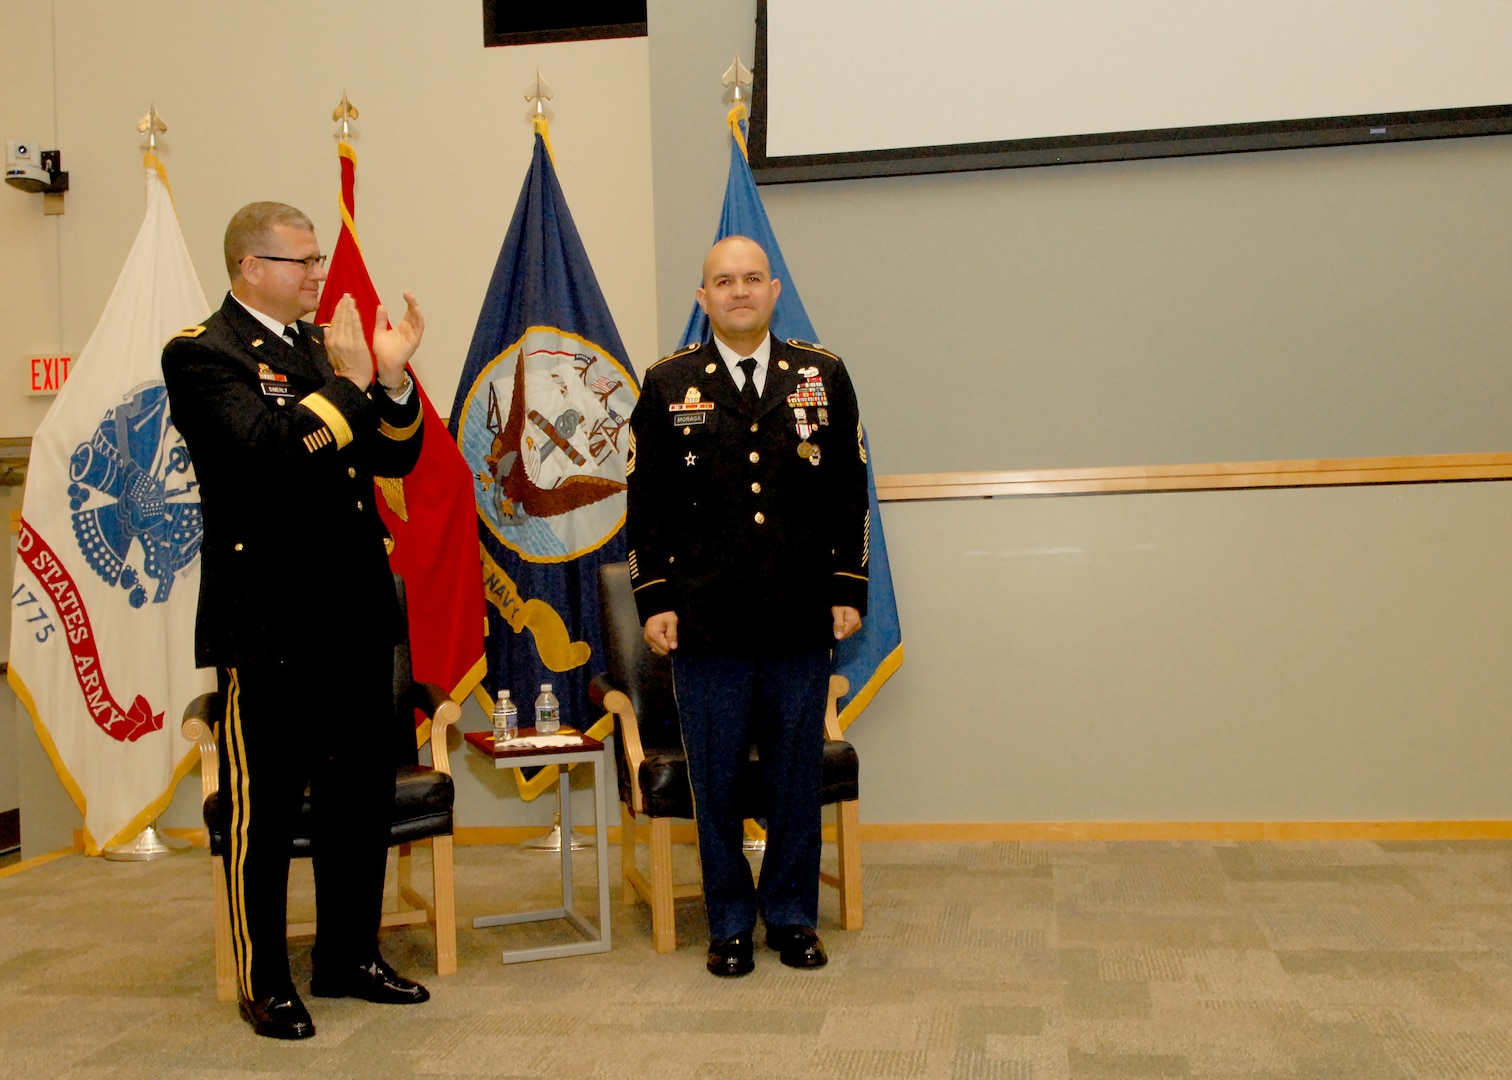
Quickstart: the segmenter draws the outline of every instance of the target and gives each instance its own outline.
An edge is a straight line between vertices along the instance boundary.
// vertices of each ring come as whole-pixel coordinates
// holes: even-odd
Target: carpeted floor
[[[678,952],[655,955],[645,907],[615,904],[611,953],[502,967],[498,950],[572,935],[563,924],[473,930],[474,915],[550,905],[555,857],[503,848],[458,848],[459,974],[425,978],[433,954],[427,930],[389,932],[384,951],[400,970],[428,982],[434,1000],[416,1008],[309,999],[318,1037],[292,1045],[257,1038],[213,992],[208,854],[201,850],[144,865],[70,857],[0,878],[0,1077],[84,1080],[311,1077],[556,1078],[949,1078],[955,1080],[1139,1080],[1182,1076],[1234,1080],[1505,1080],[1512,1075],[1512,843],[1357,843],[1258,844],[867,843],[864,848],[867,929],[840,932],[832,890],[822,893],[821,924],[832,962],[820,972],[791,972],[765,952],[747,979],[718,981],[703,972],[704,922],[697,902],[680,904]],[[308,979],[308,942],[293,942],[296,981]],[[577,880],[593,883],[591,854],[578,856]],[[307,868],[293,886],[299,904],[309,902]]]

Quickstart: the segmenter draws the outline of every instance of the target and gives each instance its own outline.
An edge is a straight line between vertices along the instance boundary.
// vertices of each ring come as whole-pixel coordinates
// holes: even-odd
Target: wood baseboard
[[[1416,840],[1424,841],[1512,839],[1512,820],[1446,820],[1438,821],[1146,822],[979,822],[957,823],[861,823],[862,841],[968,842],[974,841],[1071,842],[1154,841],[1276,841]],[[453,842],[459,846],[516,845],[541,836],[541,826],[456,827]],[[161,831],[203,848],[209,842],[206,829],[165,828]],[[690,821],[672,825],[672,842],[686,844],[696,843],[696,829]],[[834,825],[826,823],[822,830],[825,842],[835,841]],[[620,826],[609,827],[608,843],[620,843]],[[81,848],[82,834],[77,834],[75,848],[41,858],[46,860]],[[594,836],[594,826],[577,826],[581,835]]]
[[[1302,821],[1280,822],[1045,822],[861,824],[862,841],[1014,841],[1045,842],[1168,841],[1211,841],[1488,840],[1512,839],[1512,820],[1448,820],[1444,821]]]

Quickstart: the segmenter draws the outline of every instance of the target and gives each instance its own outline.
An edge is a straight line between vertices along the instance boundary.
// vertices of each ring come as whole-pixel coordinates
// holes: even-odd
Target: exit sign
[[[27,367],[29,379],[28,392],[34,395],[56,394],[66,381],[74,358],[69,355],[32,355],[27,358]]]

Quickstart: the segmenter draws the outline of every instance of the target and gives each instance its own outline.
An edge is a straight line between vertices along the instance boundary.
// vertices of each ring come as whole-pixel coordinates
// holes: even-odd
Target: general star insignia
[[[690,451],[685,458],[685,464],[692,467],[696,462],[696,455]]]

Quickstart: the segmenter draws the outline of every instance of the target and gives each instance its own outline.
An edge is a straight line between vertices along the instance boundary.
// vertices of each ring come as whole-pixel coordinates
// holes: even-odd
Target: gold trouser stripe
[[[338,450],[353,442],[353,433],[340,409],[318,392],[303,397],[300,403],[322,419],[336,438]]]
[[[385,421],[380,421],[379,428],[380,434],[394,441],[404,441],[409,439],[420,429],[423,418],[422,414],[417,414],[416,419],[410,424],[402,428],[390,424]]]
[[[245,745],[240,712],[240,687],[238,672],[233,668],[229,669],[229,692],[225,718],[230,791],[224,793],[232,799],[227,840],[228,848],[225,857],[231,870],[228,889],[233,950],[241,992],[249,1000],[253,998],[252,975],[252,945],[246,912],[245,879],[246,844],[250,811],[250,779],[245,768]]]

